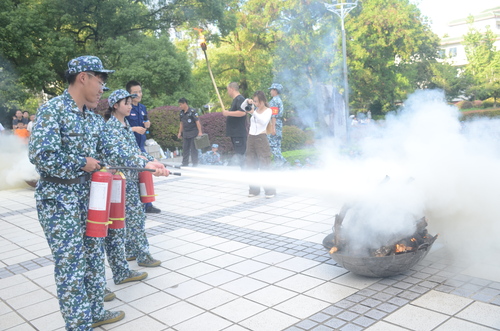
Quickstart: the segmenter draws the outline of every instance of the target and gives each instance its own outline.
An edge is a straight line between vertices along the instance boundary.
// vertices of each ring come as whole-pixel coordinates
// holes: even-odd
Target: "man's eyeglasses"
[[[104,82],[100,79],[94,74],[91,72],[85,72],[89,75],[97,79],[100,84],[102,89],[105,90],[106,88],[106,83]]]

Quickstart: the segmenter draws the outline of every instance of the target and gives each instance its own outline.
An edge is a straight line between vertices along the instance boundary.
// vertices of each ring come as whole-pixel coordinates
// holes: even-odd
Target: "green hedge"
[[[228,154],[233,152],[233,148],[230,137],[226,137],[226,119],[220,111],[215,113],[208,113],[200,116],[200,123],[202,128],[202,132],[208,134],[209,138],[211,144],[215,143],[219,145],[219,150],[218,150],[220,154]]]
[[[153,138],[164,149],[168,148],[171,150],[182,147],[182,140],[178,139],[177,135],[179,127],[179,114],[180,108],[175,106],[164,106],[152,109],[148,111],[151,124],[150,133],[147,138]],[[225,136],[226,118],[220,113],[208,113],[200,116],[200,122],[203,132],[208,134],[210,142],[219,144],[219,152],[222,154],[231,154],[233,150],[232,144],[230,138]],[[306,146],[312,144],[313,140],[312,131],[306,132],[295,126],[286,125],[283,127],[282,148],[282,152],[300,150]]]
[[[308,135],[304,131],[297,127],[289,125],[284,125],[282,132],[282,151],[289,151],[302,149],[305,145],[308,139]]]
[[[461,120],[465,121],[469,120],[472,120],[476,118],[485,118],[483,117],[490,118],[495,118],[500,117],[500,109],[495,109],[491,110],[484,110],[465,112],[461,113],[460,121]]]
[[[175,106],[164,106],[152,109],[148,111],[149,118],[151,122],[150,132],[147,138],[153,138],[164,150],[167,149],[174,150],[177,148],[182,148],[182,140],[177,138],[177,134],[179,129],[179,116],[180,108]]]

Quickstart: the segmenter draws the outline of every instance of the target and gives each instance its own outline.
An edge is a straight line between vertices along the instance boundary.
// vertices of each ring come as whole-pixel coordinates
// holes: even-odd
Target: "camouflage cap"
[[[267,88],[270,90],[271,89],[275,89],[279,92],[277,93],[281,93],[281,92],[283,88],[284,87],[280,84],[278,83],[274,83],[270,86],[272,87]]]
[[[123,89],[119,89],[111,93],[111,94],[108,98],[108,103],[110,107],[113,107],[114,104],[125,98],[130,97],[134,98],[138,95],[136,94],[131,94],[127,91]]]
[[[113,73],[115,70],[110,70],[104,69],[101,61],[98,57],[94,56],[81,56],[68,62],[68,72],[71,74],[82,72],[89,71],[100,73]]]

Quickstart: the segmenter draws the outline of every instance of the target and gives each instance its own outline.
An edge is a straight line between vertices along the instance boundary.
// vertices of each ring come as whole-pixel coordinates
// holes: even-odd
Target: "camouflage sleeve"
[[[154,159],[156,159],[146,152],[142,152],[139,147],[137,143],[137,141],[133,132],[130,127],[126,130],[121,130],[124,131],[123,135],[128,145],[137,150],[139,154],[147,158],[148,161],[154,161]]]
[[[61,124],[58,115],[63,107],[62,102],[55,100],[43,106],[37,111],[37,120],[32,129],[29,145],[29,159],[31,163],[35,165],[39,173],[44,176],[50,176],[68,179],[77,177],[84,172],[80,169],[86,165],[86,160],[84,156],[79,155],[79,148],[64,148],[63,145],[69,145],[70,138],[61,136]],[[69,140],[64,144],[63,139]]]
[[[107,163],[116,166],[145,167],[148,161],[140,157],[141,153],[138,147],[135,149],[130,147],[128,139],[124,139],[123,130],[120,126],[121,125],[116,119],[112,118],[103,127],[102,134],[100,138],[101,154],[105,156]],[[137,143],[134,136],[133,141],[136,147]]]

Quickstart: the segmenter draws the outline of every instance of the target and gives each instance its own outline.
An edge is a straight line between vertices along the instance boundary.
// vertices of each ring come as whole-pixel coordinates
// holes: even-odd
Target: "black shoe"
[[[148,213],[160,213],[161,211],[161,210],[151,205],[152,206],[147,207],[145,212]]]

